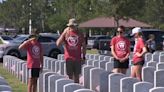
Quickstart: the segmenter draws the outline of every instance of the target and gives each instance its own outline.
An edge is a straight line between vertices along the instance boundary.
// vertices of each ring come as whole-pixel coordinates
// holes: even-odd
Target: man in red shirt
[[[134,52],[133,59],[133,63],[134,67],[133,65],[132,70],[131,76],[134,77],[135,77],[141,81],[142,81],[141,75],[142,67],[144,64],[144,56],[143,58],[144,55],[147,51],[144,41],[142,37],[142,35],[141,28],[137,27],[135,28],[133,28],[132,31],[132,35],[134,36],[135,40]]]
[[[130,41],[123,35],[125,30],[124,26],[119,26],[121,27],[118,27],[117,31],[117,35],[113,38],[112,39],[110,45],[111,43],[111,52],[114,58],[114,67],[113,72],[117,73],[121,73],[126,74],[126,71],[129,66],[129,62],[130,48]]]
[[[72,79],[73,79],[75,83],[79,83],[79,74],[81,73],[81,69],[82,61],[81,63],[82,58],[84,61],[86,52],[86,46],[83,34],[80,32],[79,31],[77,26],[78,26],[75,19],[74,18],[70,19],[68,24],[66,25],[68,26],[64,31],[59,38],[56,43],[57,46],[61,45],[63,42],[65,47],[64,49],[65,51],[64,50],[64,55],[66,62],[66,66],[67,74],[71,80]]]
[[[27,51],[27,65],[29,78],[28,81],[28,92],[38,92],[36,91],[37,83],[37,79],[39,76],[40,69],[41,71],[43,67],[43,56],[42,47],[40,43],[38,41],[38,31],[37,29],[33,29],[32,32],[31,36],[30,34],[30,39],[26,41],[18,47],[20,48],[18,49],[26,49]]]

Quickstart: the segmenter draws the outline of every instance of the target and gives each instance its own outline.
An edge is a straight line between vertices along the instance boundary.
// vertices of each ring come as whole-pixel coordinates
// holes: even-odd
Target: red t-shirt
[[[41,57],[42,49],[41,44],[36,40],[33,40],[29,41],[25,46],[26,51],[27,49],[27,67],[30,68],[40,68],[40,64],[41,60],[40,55]]]
[[[116,54],[117,57],[120,58],[124,58],[127,54],[128,53],[130,52],[130,42],[126,37],[120,36],[121,37],[117,36],[113,38],[112,39],[110,45],[113,46],[114,46],[114,50]]]
[[[145,45],[143,38],[138,38],[135,44],[134,49],[133,63],[135,63],[143,61],[145,59],[143,57],[139,57],[136,55],[134,54],[139,53],[143,52],[142,51],[142,48],[146,46]]]
[[[77,31],[69,31],[69,29],[65,36],[65,49],[64,47],[65,53],[64,54],[66,62],[67,61],[71,61],[69,60],[74,61],[80,61],[81,59],[81,50],[82,44],[84,40],[84,36]]]

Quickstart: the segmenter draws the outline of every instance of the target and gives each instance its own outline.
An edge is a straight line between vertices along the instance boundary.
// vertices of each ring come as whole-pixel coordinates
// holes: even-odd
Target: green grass
[[[91,49],[93,50],[87,50],[87,53],[92,54],[98,54],[98,51],[95,49]]]
[[[2,63],[0,63],[0,75],[3,76],[8,83],[12,88],[13,92],[27,92],[27,85],[23,83],[20,82],[22,81],[20,81],[14,76],[5,69],[3,67]]]

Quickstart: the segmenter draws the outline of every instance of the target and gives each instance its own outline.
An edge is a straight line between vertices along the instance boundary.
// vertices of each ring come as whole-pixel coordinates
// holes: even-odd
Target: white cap
[[[132,29],[132,33],[131,36],[132,36],[136,33],[137,33],[141,32],[141,28],[140,27],[136,27]]]

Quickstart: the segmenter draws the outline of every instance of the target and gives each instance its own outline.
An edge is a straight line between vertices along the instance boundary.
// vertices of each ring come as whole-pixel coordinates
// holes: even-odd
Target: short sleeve
[[[143,39],[141,38],[139,41],[140,48],[141,48],[145,47],[145,43]]]

